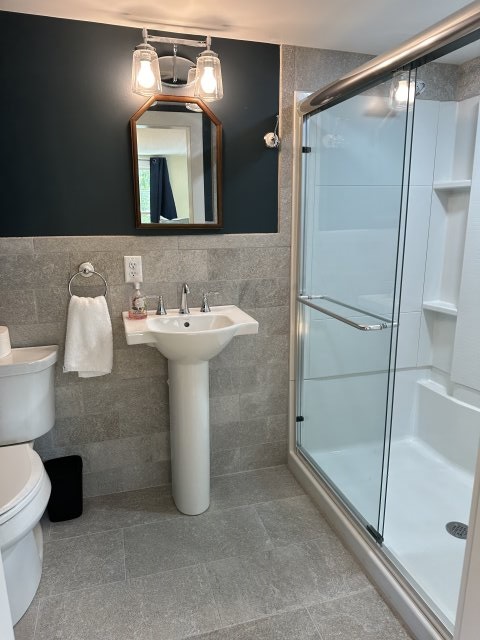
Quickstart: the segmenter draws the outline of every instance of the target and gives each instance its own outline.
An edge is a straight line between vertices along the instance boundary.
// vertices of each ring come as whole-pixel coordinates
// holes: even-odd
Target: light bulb
[[[404,79],[400,79],[396,85],[393,90],[392,99],[392,107],[398,110],[402,110],[406,109],[408,103],[412,104],[415,97],[415,82]]]
[[[217,82],[214,73],[214,69],[210,66],[206,66],[203,71],[200,81],[202,91],[206,94],[211,94],[215,92],[217,87]]]
[[[413,82],[409,82],[406,80],[400,80],[399,84],[395,94],[395,98],[397,102],[402,104],[406,104],[408,98],[411,102],[413,100],[415,93],[415,86]]]
[[[140,60],[140,68],[138,72],[137,79],[139,85],[144,88],[148,89],[152,87],[155,83],[155,76],[152,70],[150,60]]]

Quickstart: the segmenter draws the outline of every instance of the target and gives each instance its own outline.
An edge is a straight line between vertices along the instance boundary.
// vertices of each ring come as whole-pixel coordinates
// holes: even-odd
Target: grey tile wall
[[[127,346],[124,337],[120,312],[127,309],[130,286],[123,283],[123,254],[143,255],[144,291],[153,297],[163,294],[170,308],[178,306],[180,285],[185,279],[192,290],[191,306],[199,306],[203,289],[219,291],[212,304],[237,304],[259,320],[261,327],[258,336],[237,337],[211,365],[212,463],[214,475],[284,464],[287,450],[288,302],[290,244],[289,212],[283,204],[279,234],[146,237],[48,237],[0,239],[0,324],[8,325],[13,347],[58,343],[61,350],[56,372],[56,424],[51,432],[37,441],[36,447],[44,459],[78,453],[84,458],[84,494],[92,496],[170,483],[167,363],[157,351],[146,346]],[[107,279],[109,286],[108,300],[114,332],[114,367],[111,375],[90,379],[81,379],[75,374],[62,372],[69,278],[86,259]],[[78,277],[76,294],[101,295],[102,288]]]
[[[455,99],[460,101],[471,97],[480,95],[480,56],[466,62],[460,66],[459,71],[460,71]]]

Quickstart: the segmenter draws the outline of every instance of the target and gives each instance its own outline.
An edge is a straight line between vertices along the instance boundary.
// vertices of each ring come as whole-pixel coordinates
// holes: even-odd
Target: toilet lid
[[[35,488],[41,480],[44,472],[44,468],[40,458],[37,453],[33,450],[29,444],[20,444],[0,447],[0,516],[4,514],[9,510],[17,505],[29,495]]]
[[[54,345],[49,346],[13,348],[9,354],[0,358],[0,377],[6,377],[41,371],[53,365],[57,360],[58,346]]]

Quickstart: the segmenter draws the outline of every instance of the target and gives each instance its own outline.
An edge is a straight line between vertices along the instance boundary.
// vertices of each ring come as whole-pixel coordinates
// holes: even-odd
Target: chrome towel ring
[[[85,262],[80,264],[78,272],[73,275],[70,279],[68,285],[68,290],[71,298],[72,296],[71,285],[73,280],[78,276],[87,277],[91,277],[92,275],[96,275],[100,277],[103,281],[105,288],[104,296],[106,297],[108,291],[108,287],[106,279],[99,273],[94,269],[93,265],[89,262]]]

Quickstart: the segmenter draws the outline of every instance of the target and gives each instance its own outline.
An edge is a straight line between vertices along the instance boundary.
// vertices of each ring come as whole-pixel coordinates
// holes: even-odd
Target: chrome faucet
[[[167,313],[166,306],[164,302],[163,295],[158,296],[158,303],[157,308],[156,315],[167,315]]]
[[[181,297],[181,301],[179,311],[180,314],[190,314],[190,311],[188,307],[188,301],[187,296],[190,292],[188,285],[185,282],[182,286]]]
[[[219,292],[210,291],[208,292],[203,292],[203,299],[200,311],[206,313],[210,312],[211,310],[208,299],[209,294],[210,295],[218,295]]]

